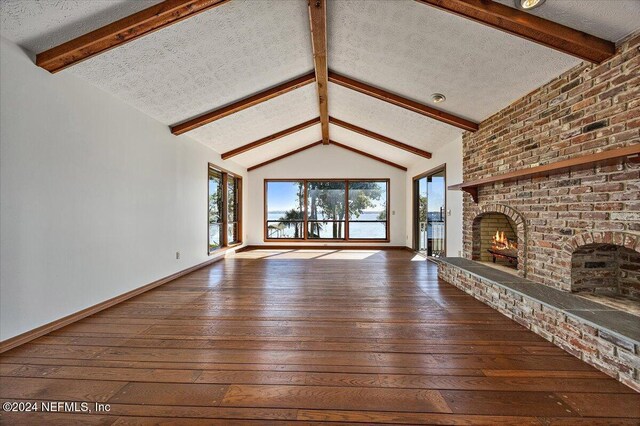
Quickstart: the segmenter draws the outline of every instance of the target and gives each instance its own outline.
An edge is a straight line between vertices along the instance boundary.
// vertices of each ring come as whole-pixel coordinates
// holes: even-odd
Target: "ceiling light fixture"
[[[515,0],[515,6],[520,9],[525,10],[530,10],[539,7],[544,3],[545,3],[545,0]]]
[[[437,103],[436,104],[444,102],[446,99],[446,98],[443,94],[437,93],[435,93],[431,95],[431,99],[433,103]]]

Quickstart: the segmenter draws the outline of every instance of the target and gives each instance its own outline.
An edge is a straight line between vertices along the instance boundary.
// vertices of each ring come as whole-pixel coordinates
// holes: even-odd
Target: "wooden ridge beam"
[[[329,144],[348,150],[377,161],[404,171],[407,171],[407,168],[403,166],[385,159],[376,156],[349,146],[331,140]]]
[[[138,12],[40,53],[36,57],[36,65],[45,69],[54,74],[70,66],[163,28],[225,3],[230,0],[165,0],[163,2]]]
[[[327,53],[326,9],[326,0],[308,0],[309,15],[313,55],[318,97],[323,143],[328,145],[329,141],[329,126],[328,103],[328,76]]]
[[[526,39],[593,63],[600,63],[612,57],[615,53],[615,44],[609,41],[531,14],[493,1],[481,0],[415,0],[420,3],[434,7]]]
[[[179,135],[205,125],[222,118],[259,104],[266,101],[304,86],[315,81],[315,73],[312,72],[305,75],[278,85],[254,95],[248,97],[232,103],[228,105],[206,113],[171,127],[171,132],[176,135]]]
[[[419,156],[421,156],[430,159],[433,155],[429,152],[407,144],[401,142],[383,135],[373,132],[350,123],[331,117],[329,119],[330,124],[333,124],[354,132],[393,146]]]
[[[304,129],[320,123],[320,117],[315,118],[268,136],[221,154],[221,158],[225,160],[261,146]]]
[[[322,144],[324,142],[321,140],[289,152],[284,154],[247,168],[248,172],[267,165],[296,154],[314,147]]]
[[[347,88],[406,109],[453,126],[469,131],[477,131],[479,126],[474,122],[434,108],[424,104],[403,97],[373,86],[336,73],[330,70],[329,73],[329,81],[340,86]]]

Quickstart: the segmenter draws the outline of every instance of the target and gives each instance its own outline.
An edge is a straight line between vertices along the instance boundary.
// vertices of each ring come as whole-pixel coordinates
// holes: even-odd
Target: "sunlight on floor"
[[[413,261],[424,261],[428,259],[423,255],[419,254],[417,254],[410,260]]]
[[[312,259],[335,260],[361,260],[366,259],[380,252],[379,250],[343,250],[321,249],[301,249],[295,250],[263,249],[265,250],[258,249],[245,252],[237,253],[234,257],[248,259],[265,259],[288,260],[295,259],[299,260]]]
[[[321,257],[318,259],[325,260],[362,260],[370,257],[380,252],[377,250],[339,250]]]
[[[294,250],[285,250],[267,249],[263,250],[257,249],[259,250],[253,250],[245,252],[235,254],[235,257],[241,258],[254,259],[259,259],[266,258],[277,255],[290,252]]]
[[[333,252],[335,250],[292,250],[292,251],[278,255],[272,256],[271,259],[314,259],[328,254]]]

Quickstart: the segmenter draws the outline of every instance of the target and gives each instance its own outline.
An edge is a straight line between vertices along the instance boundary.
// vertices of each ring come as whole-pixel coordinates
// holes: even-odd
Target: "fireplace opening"
[[[601,243],[594,243],[580,246],[573,252],[571,264],[571,287],[572,291],[615,307],[630,309],[640,312],[640,252],[628,248],[620,245]]]
[[[493,212],[495,213],[485,213],[477,216],[474,223],[473,260],[484,262],[500,269],[506,270],[510,272],[516,272],[518,268],[518,239],[516,231],[517,227],[513,220],[506,215],[501,213]]]

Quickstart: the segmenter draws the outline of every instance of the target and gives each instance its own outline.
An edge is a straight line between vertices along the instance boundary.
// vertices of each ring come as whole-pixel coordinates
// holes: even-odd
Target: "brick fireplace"
[[[618,45],[618,55],[598,66],[584,63],[570,70],[481,123],[480,130],[474,133],[466,132],[463,137],[464,181],[476,180],[511,171],[555,162],[607,150],[640,143],[640,75],[637,71],[640,63],[640,34],[636,34]],[[497,217],[493,213],[506,215],[513,229],[518,241],[518,273],[533,281],[566,291],[572,291],[572,262],[574,249],[594,241],[617,240],[612,243],[636,252],[640,250],[640,164],[627,159],[610,164],[581,170],[481,186],[478,192],[478,204],[465,194],[463,233],[465,258],[488,261],[481,239],[485,232],[482,217]]]
[[[526,276],[526,233],[524,217],[514,209],[506,205],[489,203],[482,206],[472,221],[472,259],[482,262],[506,267],[520,272],[522,276]],[[497,232],[506,239],[511,248],[505,253],[496,252],[494,247]]]
[[[590,158],[595,154],[639,145],[640,138],[640,32],[617,44],[617,55],[599,65],[582,63],[485,120],[477,132],[463,134],[463,181],[473,187],[463,200],[463,248],[465,258],[442,258],[439,267],[439,276],[586,362],[640,391],[640,207],[640,164],[636,155],[625,155],[606,162],[584,161],[584,167],[558,167],[555,172],[532,174],[525,178],[498,179],[503,174],[571,160]],[[517,266],[511,274],[495,270],[489,247],[496,231],[504,232],[507,239],[516,242]],[[503,258],[498,266],[508,266]]]

